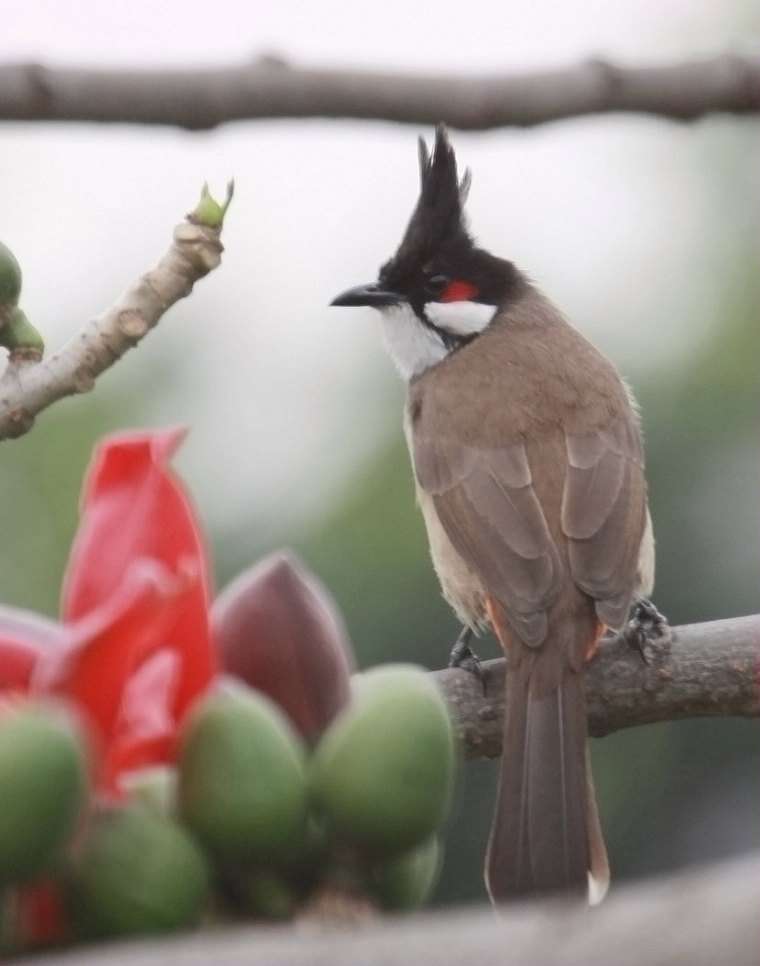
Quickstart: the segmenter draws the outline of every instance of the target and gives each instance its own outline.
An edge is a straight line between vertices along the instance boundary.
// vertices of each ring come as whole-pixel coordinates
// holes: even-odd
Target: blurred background
[[[275,121],[233,124],[207,134],[124,126],[3,124],[0,137],[1,237],[21,262],[26,277],[21,305],[54,349],[112,302],[130,280],[157,260],[206,179],[219,197],[233,175],[238,189],[224,229],[224,265],[170,312],[144,343],[99,380],[94,393],[54,405],[29,435],[0,447],[0,598],[53,616],[76,515],[79,482],[97,437],[124,427],[186,424],[191,431],[176,461],[207,529],[217,586],[269,550],[288,544],[327,582],[343,610],[362,666],[399,659],[440,667],[458,630],[433,577],[400,429],[403,389],[382,350],[372,310],[329,309],[330,298],[350,285],[371,280],[400,239],[417,194],[416,137],[433,132],[381,122]],[[675,625],[758,611],[758,158],[757,118],[716,117],[685,124],[644,117],[615,115],[479,134],[451,132],[461,165],[474,169],[469,209],[473,231],[484,246],[524,268],[628,377],[642,406],[658,553],[657,604]],[[641,65],[757,46],[758,8],[745,0],[629,0],[488,0],[352,4],[338,0],[263,2],[176,0],[97,4],[84,0],[10,0],[3,10],[0,61],[107,67],[232,65],[271,52],[299,65],[474,73],[563,66],[595,54]],[[592,744],[600,803],[615,879],[648,875],[758,846],[757,722],[707,719],[623,732]],[[464,768],[438,902],[483,900],[481,869],[496,770],[493,762],[473,762]],[[481,656],[496,655],[491,641],[483,641]]]

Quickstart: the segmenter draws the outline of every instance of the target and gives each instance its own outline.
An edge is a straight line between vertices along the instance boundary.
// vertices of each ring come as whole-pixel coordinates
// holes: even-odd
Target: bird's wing
[[[568,556],[571,573],[576,585],[595,600],[598,616],[607,626],[618,629],[624,624],[636,586],[639,554],[646,522],[647,502],[641,438],[633,415],[624,414],[609,424],[586,434],[566,434],[567,467],[562,501],[561,520],[562,529],[568,540]]]
[[[540,645],[547,634],[547,609],[557,597],[561,586],[563,564],[538,497],[526,445],[520,441],[488,447],[427,431],[424,421],[416,425],[412,434],[412,456],[418,485],[431,496],[442,525],[453,546],[504,610],[510,625],[529,646]],[[560,430],[550,455],[553,462],[540,470],[565,476],[561,494],[561,531],[567,541],[567,558],[571,577],[579,589],[595,599],[598,616],[608,626],[618,628],[624,623],[635,587],[638,555],[646,515],[646,495],[639,435],[634,421],[622,416],[609,425],[584,434],[563,434]]]
[[[488,448],[426,433],[423,426],[412,434],[412,456],[418,485],[432,497],[439,519],[454,548],[479,578],[488,592],[502,606],[511,626],[526,644],[538,647],[545,639],[547,628],[546,610],[558,593],[561,576],[560,560],[532,483],[531,471],[523,444],[518,442],[495,448]]]

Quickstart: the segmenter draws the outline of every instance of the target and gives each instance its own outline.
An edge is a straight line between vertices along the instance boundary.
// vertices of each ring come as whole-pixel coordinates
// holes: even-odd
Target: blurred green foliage
[[[0,442],[0,593],[0,601],[56,617],[58,612],[59,594],[71,541],[76,529],[79,496],[85,471],[96,443],[103,435],[138,425],[148,425],[152,401],[164,375],[161,363],[147,354],[143,366],[133,368],[129,382],[113,380],[110,372],[100,378],[95,392],[62,400],[39,415],[30,431],[19,438]]]
[[[3,551],[0,555],[0,586],[2,601],[53,616],[57,615],[60,586],[71,540],[76,527],[78,498],[84,469],[88,462],[93,445],[99,436],[113,428],[120,410],[118,399],[106,395],[94,406],[85,398],[59,404],[40,416],[32,430],[24,436],[0,444],[0,504],[3,508],[0,520],[0,535]]]

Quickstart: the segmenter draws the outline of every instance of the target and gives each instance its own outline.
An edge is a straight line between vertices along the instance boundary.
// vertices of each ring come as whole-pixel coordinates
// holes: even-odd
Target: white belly
[[[426,528],[433,566],[441,586],[443,595],[461,622],[475,629],[486,626],[487,622],[482,584],[455,549],[441,524],[435,509],[432,496],[415,485],[417,502],[422,512]],[[411,429],[406,410],[404,416],[404,430],[409,450],[411,455]]]
[[[480,581],[455,550],[443,528],[436,513],[431,496],[417,488],[417,501],[422,511],[427,531],[433,565],[441,586],[443,595],[454,611],[461,622],[475,629],[487,623],[484,604],[484,595]]]

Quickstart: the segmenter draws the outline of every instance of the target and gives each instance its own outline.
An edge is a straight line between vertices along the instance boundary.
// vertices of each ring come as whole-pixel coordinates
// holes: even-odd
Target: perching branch
[[[753,113],[760,111],[760,58],[735,52],[666,66],[626,67],[598,58],[565,68],[533,72],[472,76],[403,74],[387,72],[293,67],[278,58],[266,57],[242,66],[192,70],[118,71],[47,67],[31,63],[0,66],[0,120],[27,121],[78,121],[167,125],[190,129],[209,129],[230,121],[279,117],[359,118],[431,125],[442,120],[459,129],[483,130],[503,126],[527,126],[580,115],[616,112],[647,113],[680,120],[695,119],[714,112]]]
[[[19,349],[11,351],[7,367],[0,380],[0,440],[20,436],[30,429],[37,414],[62,397],[91,390],[98,376],[140,341],[174,303],[190,294],[195,283],[219,265],[223,248],[220,239],[223,218],[233,190],[230,183],[226,204],[218,205],[205,189],[197,209],[174,229],[172,244],[156,266],[132,283],[117,302],[88,324],[53,355],[41,362],[38,348],[29,353]]]
[[[654,722],[711,715],[760,717],[760,685],[758,679],[758,647],[760,639],[760,614],[674,628],[646,651],[647,663],[635,648],[619,636],[602,641],[586,672],[589,732],[599,737],[619,729]],[[474,674],[457,669],[434,672],[453,707],[465,754],[469,757],[497,757],[501,750],[505,666],[503,660],[484,661],[485,691]]]

